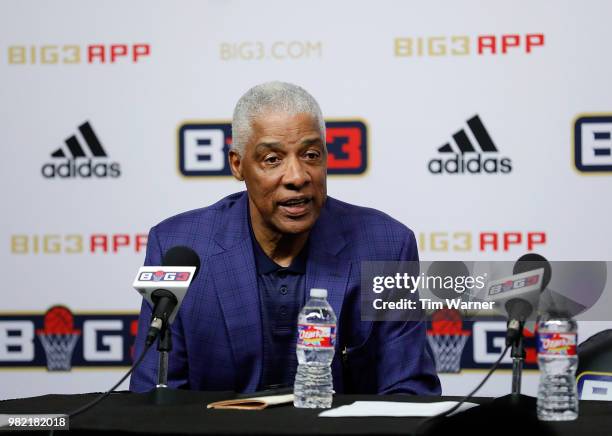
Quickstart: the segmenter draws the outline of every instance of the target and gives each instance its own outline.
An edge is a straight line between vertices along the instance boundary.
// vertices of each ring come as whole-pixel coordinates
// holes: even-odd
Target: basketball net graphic
[[[443,373],[458,373],[461,369],[460,364],[464,347],[471,332],[462,329],[462,317],[459,311],[455,309],[442,309],[435,311],[432,315],[432,329],[427,332],[428,341],[433,351],[435,358],[437,371]]]
[[[73,351],[82,331],[74,329],[73,321],[74,321],[73,315],[67,307],[58,305],[50,308],[46,313],[44,317],[44,328],[36,331],[37,335],[43,346],[46,354],[47,362],[47,369],[50,371],[69,371],[71,368],[71,363]]]

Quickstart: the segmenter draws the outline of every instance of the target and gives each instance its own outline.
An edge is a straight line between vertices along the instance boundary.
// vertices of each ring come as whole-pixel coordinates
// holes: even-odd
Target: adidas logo
[[[119,163],[113,162],[99,161],[108,157],[102,145],[89,122],[87,121],[78,127],[79,132],[85,141],[86,147],[84,148],[75,134],[65,140],[65,148],[61,147],[50,154],[54,161],[44,164],[40,170],[44,178],[116,178],[120,176],[121,172]]]
[[[479,174],[483,173],[494,174],[499,173],[506,174],[512,172],[512,162],[510,158],[497,156],[498,150],[478,115],[466,120],[471,133],[478,145],[477,149],[464,128],[452,135],[457,151],[454,150],[450,143],[443,144],[438,150],[444,157],[431,159],[428,164],[429,171],[434,174],[466,174]]]

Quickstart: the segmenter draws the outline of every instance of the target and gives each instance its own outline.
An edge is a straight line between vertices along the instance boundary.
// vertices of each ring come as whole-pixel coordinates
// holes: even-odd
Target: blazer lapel
[[[343,260],[338,256],[347,243],[330,211],[332,199],[328,199],[311,233],[309,240],[310,245],[306,278],[306,299],[309,299],[310,288],[323,288],[328,290],[328,301],[339,319],[342,307],[348,283],[351,266],[350,260]]]
[[[306,299],[309,298],[310,289],[315,288],[323,288],[328,290],[328,301],[338,318],[340,315],[347,287],[351,264],[350,261],[344,261],[327,254],[319,254],[309,257],[306,275]]]
[[[245,192],[226,216],[220,231],[217,233],[216,242],[224,250],[210,258],[209,269],[223,314],[236,366],[237,391],[254,391],[258,386],[262,372],[263,344],[260,304],[253,250],[248,228],[247,207],[248,196]]]

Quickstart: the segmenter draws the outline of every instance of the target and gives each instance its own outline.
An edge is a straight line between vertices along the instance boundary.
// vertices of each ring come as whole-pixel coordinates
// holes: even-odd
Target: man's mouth
[[[284,200],[279,202],[279,206],[283,209],[286,214],[292,216],[297,216],[302,215],[306,212],[310,202],[311,202],[311,198],[305,197],[298,197]]]

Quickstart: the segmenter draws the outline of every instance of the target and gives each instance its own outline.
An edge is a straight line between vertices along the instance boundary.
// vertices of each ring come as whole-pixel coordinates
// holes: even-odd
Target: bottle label
[[[336,325],[324,325],[302,324],[298,324],[298,346],[322,348],[333,348],[335,344],[336,332]]]
[[[576,354],[577,336],[575,333],[540,333],[538,336],[538,354],[551,355],[560,355],[575,356]]]

